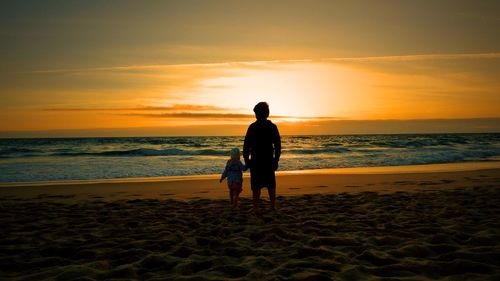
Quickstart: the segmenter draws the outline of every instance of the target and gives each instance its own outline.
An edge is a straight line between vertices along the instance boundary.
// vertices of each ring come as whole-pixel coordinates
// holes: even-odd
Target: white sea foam
[[[150,138],[86,138],[64,139],[0,139],[0,182],[14,182],[64,180],[73,180],[140,177],[177,176],[220,173],[232,147],[242,148],[244,137],[152,137]],[[410,165],[417,164],[448,163],[478,161],[492,161],[500,159],[500,134],[432,134],[430,135],[389,135],[315,136],[282,136],[283,152],[279,170],[293,170],[337,168]]]

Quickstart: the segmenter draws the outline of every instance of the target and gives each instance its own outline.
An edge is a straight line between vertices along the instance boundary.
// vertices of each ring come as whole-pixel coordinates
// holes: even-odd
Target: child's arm
[[[244,171],[248,170],[248,167],[241,162],[238,164],[240,164],[240,168],[243,172]]]
[[[222,174],[220,179],[219,182],[222,183],[222,182],[227,176],[223,174]]]
[[[226,166],[222,174],[219,182],[221,183],[227,176],[228,169],[229,163],[229,161],[226,165]]]

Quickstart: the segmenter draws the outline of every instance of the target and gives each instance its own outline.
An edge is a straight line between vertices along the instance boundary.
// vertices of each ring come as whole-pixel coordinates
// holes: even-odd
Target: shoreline
[[[483,170],[496,169],[500,169],[500,161],[483,161],[481,162],[465,162],[411,165],[391,166],[361,167],[337,168],[313,169],[302,170],[280,171],[275,172],[277,177],[285,175],[316,175],[365,174],[402,174],[425,173],[454,172]],[[9,187],[45,186],[68,185],[81,185],[96,184],[119,183],[137,183],[160,182],[192,181],[203,180],[211,180],[220,178],[220,174],[206,174],[204,175],[168,176],[154,177],[122,178],[99,179],[73,180],[42,181],[34,182],[0,182],[0,188]],[[249,172],[245,172],[243,178],[249,178]]]
[[[298,196],[306,194],[332,194],[373,192],[382,193],[407,192],[427,190],[465,188],[478,185],[498,187],[500,180],[500,162],[481,162],[477,163],[464,163],[380,167],[329,169],[321,170],[285,171],[277,173],[277,196]],[[227,182],[219,183],[219,175],[200,175],[202,176],[147,178],[119,180],[65,182],[34,184],[22,184],[4,186],[0,185],[0,197],[9,200],[45,200],[69,203],[97,200],[106,201],[145,199],[166,199],[185,200],[208,199],[228,199]],[[241,198],[251,198],[249,173],[245,173]],[[263,198],[267,198],[267,191],[263,190]]]

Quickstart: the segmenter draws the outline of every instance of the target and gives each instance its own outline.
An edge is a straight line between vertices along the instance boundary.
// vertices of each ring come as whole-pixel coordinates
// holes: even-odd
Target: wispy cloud
[[[137,113],[125,114],[131,116],[135,116],[153,118],[170,118],[193,119],[219,119],[217,120],[223,119],[227,120],[244,119],[248,119],[255,118],[254,115],[249,114],[231,113],[210,113],[188,112],[180,112],[176,113],[167,113],[155,114]]]
[[[141,71],[158,71],[179,68],[208,67],[206,68],[217,67],[227,67],[231,66],[250,67],[255,67],[264,66],[268,64],[287,63],[301,63],[324,62],[394,62],[417,61],[448,60],[481,60],[500,59],[500,52],[492,52],[490,53],[462,53],[448,54],[444,53],[438,54],[414,54],[404,55],[382,56],[346,57],[337,57],[314,59],[299,59],[277,60],[237,61],[224,62],[206,63],[167,64],[134,65],[85,68],[53,69],[39,70],[23,73],[42,74],[61,74],[95,72],[116,72]]]
[[[171,106],[148,106],[109,108],[75,107],[60,107],[44,108],[43,111],[66,112],[122,112],[117,114],[122,115],[148,118],[191,119],[208,120],[206,119],[217,120],[251,120],[255,119],[254,114],[236,113],[234,108],[226,108],[208,105],[180,104],[176,104]],[[270,119],[289,120],[336,120],[339,118],[321,116],[317,117],[301,116],[271,115]]]
[[[190,112],[179,112],[175,113],[160,113],[162,114],[137,113],[125,114],[131,116],[136,116],[152,118],[168,118],[191,119],[201,119],[231,120],[252,119],[256,119],[254,114],[227,113],[212,113]],[[275,115],[271,115],[269,119],[286,119],[309,120],[336,120],[339,118],[333,117],[327,117],[323,116],[319,117],[301,116],[293,116]]]
[[[500,59],[500,52],[495,52],[491,53],[474,53],[452,54],[430,54],[408,55],[384,56],[353,57],[337,58],[331,58],[321,59],[324,61],[351,62],[387,62],[410,61],[418,61],[441,60],[459,60],[496,59]]]
[[[170,106],[143,106],[133,107],[111,108],[99,108],[83,107],[79,108],[75,107],[62,107],[44,108],[43,111],[58,111],[62,112],[83,111],[145,111],[226,111],[231,109],[220,107],[208,105],[179,104],[177,104]]]
[[[310,62],[313,60],[307,59],[303,59],[299,60],[273,60],[251,61],[232,61],[226,62],[204,63],[169,64],[160,64],[138,65],[114,66],[87,68],[77,68],[57,69],[37,70],[23,73],[43,74],[60,73],[74,73],[97,72],[116,72],[139,71],[155,71],[176,69],[189,68],[199,68],[228,67],[233,66],[258,67],[273,63],[281,63],[285,62],[289,63],[298,62]]]

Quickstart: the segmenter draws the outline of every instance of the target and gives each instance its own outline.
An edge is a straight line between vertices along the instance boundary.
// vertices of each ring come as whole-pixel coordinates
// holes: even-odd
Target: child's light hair
[[[240,150],[237,148],[233,148],[230,153],[231,159],[235,159],[239,160],[240,158]]]

